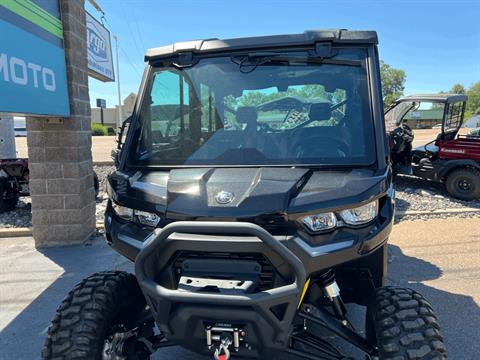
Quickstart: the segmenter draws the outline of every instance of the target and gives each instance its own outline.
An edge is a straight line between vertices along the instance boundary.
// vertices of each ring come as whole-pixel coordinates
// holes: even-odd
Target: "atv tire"
[[[97,273],[85,279],[73,288],[59,307],[48,330],[47,338],[42,353],[42,359],[74,359],[79,360],[126,359],[142,360],[150,358],[149,354],[139,349],[126,357],[112,355],[104,357],[107,340],[112,338],[112,330],[124,326],[125,331],[135,327],[131,324],[145,308],[146,304],[135,277],[128,273],[116,271]]]
[[[13,190],[9,187],[7,182],[0,179],[0,213],[14,210],[18,202],[19,198],[17,194],[13,194]]]
[[[456,170],[455,170],[448,175],[446,182],[446,188],[449,194],[454,197],[458,199],[468,201],[480,198],[480,173],[478,170],[471,168],[461,168]]]
[[[376,290],[374,300],[367,310],[367,325],[366,330],[368,338],[377,343],[379,359],[386,360],[402,360],[419,359],[440,360],[447,359],[447,353],[436,317],[431,306],[423,296],[414,290],[396,287],[383,287]]]

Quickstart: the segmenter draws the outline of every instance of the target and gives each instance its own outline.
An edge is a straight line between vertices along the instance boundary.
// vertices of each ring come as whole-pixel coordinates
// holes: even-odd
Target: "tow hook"
[[[232,344],[232,340],[229,336],[225,336],[227,337],[222,338],[221,342],[218,348],[216,348],[214,355],[215,360],[229,360],[230,358],[230,352],[228,348]]]
[[[230,349],[231,345],[234,352],[238,352],[242,344],[247,349],[251,349],[250,345],[245,342],[246,332],[242,329],[237,327],[233,327],[226,325],[228,326],[206,326],[205,330],[207,346],[209,350],[215,349],[214,354],[215,360],[226,360],[230,359],[232,350]]]

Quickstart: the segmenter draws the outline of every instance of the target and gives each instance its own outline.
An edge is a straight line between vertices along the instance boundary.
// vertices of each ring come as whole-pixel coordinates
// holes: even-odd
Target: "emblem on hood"
[[[234,199],[235,196],[234,193],[226,191],[222,191],[218,193],[217,193],[215,197],[216,202],[219,204],[226,204],[231,203]]]

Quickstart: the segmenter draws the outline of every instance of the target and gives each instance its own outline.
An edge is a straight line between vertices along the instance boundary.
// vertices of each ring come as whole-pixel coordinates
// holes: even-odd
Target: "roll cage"
[[[386,121],[390,120],[393,122],[389,125],[401,126],[407,113],[412,110],[419,107],[420,103],[424,102],[440,104],[444,104],[442,120],[441,133],[443,139],[448,133],[448,137],[453,137],[457,134],[463,123],[466,104],[467,96],[462,94],[423,94],[421,95],[413,95],[400,97],[385,111]],[[395,109],[399,110],[396,114],[394,113]],[[389,114],[391,115],[391,119],[389,119]]]

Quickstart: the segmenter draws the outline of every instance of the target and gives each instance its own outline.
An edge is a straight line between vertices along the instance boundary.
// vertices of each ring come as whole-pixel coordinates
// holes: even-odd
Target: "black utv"
[[[78,284],[63,301],[49,329],[43,359],[145,359],[164,346],[178,345],[215,359],[243,358],[356,359],[446,359],[446,352],[432,307],[417,291],[385,285],[387,274],[387,242],[394,219],[394,194],[383,111],[376,32],[331,30],[291,35],[186,42],[149,50],[146,55],[147,67],[123,146],[116,154],[117,170],[108,179],[109,204],[105,216],[106,241],[118,252],[135,263],[135,274],[117,271],[97,273]],[[346,310],[346,303],[354,303],[367,307],[365,328],[354,328]],[[355,355],[346,355],[346,348],[353,348]]]

